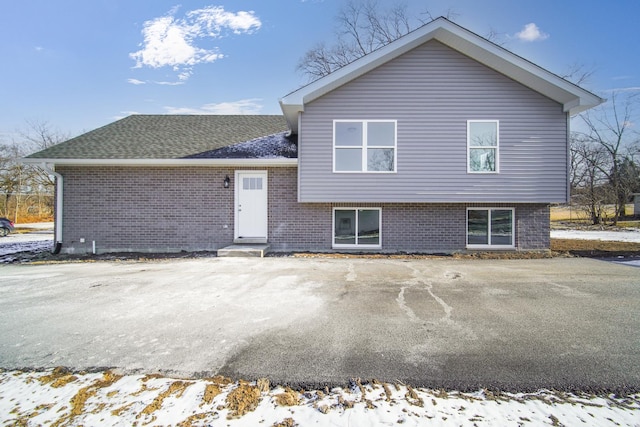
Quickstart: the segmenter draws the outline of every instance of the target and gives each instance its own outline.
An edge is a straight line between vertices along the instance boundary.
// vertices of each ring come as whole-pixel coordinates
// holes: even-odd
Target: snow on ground
[[[298,391],[270,385],[266,379],[255,382],[237,382],[221,377],[194,380],[169,378],[156,375],[133,375],[121,376],[112,371],[74,374],[59,368],[42,372],[0,371],[0,422],[1,426],[78,425],[118,426],[123,425],[168,426],[196,426],[215,425],[238,426],[254,425],[291,427],[296,426],[388,426],[400,424],[414,426],[434,423],[443,426],[505,425],[522,426],[531,425],[640,426],[640,394],[623,397],[614,395],[598,396],[584,394],[580,395],[542,390],[535,393],[494,393],[484,390],[473,393],[448,392],[440,390],[415,389],[408,385],[372,382],[363,384],[355,379],[348,387],[320,390]]]
[[[640,259],[633,259],[631,260],[623,258],[625,257],[620,257],[620,259],[610,258],[605,259],[605,261],[613,262],[617,264],[627,265],[633,267],[640,267]]]
[[[0,256],[6,256],[20,252],[49,250],[52,249],[53,243],[53,232],[48,230],[44,230],[27,233],[12,233],[4,237],[0,237]]]
[[[562,239],[596,240],[609,241],[632,242],[640,243],[640,229],[625,229],[620,231],[609,231],[587,230],[551,230],[551,238]]]
[[[54,227],[54,223],[52,222],[38,222],[36,223],[16,223],[16,227],[19,228],[23,228],[41,230],[46,230],[53,231]]]

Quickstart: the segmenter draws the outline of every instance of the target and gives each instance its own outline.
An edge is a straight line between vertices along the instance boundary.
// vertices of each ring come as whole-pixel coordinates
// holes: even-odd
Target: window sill
[[[516,250],[516,246],[514,245],[467,245],[465,249],[474,250]]]
[[[336,244],[332,245],[332,249],[343,249],[358,250],[365,249],[369,250],[374,249],[378,249],[376,250],[382,249],[381,245],[334,245]]]
[[[467,173],[470,174],[498,174],[501,172],[497,171],[469,171],[468,169]]]
[[[342,174],[394,174],[398,172],[396,171],[335,171],[334,169],[333,173]]]

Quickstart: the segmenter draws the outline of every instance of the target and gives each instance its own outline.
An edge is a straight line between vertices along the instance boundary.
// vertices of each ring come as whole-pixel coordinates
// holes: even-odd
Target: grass
[[[584,222],[588,223],[590,222],[588,214],[583,210],[580,209],[575,206],[561,205],[552,206],[550,212],[550,217],[551,221],[573,221],[581,223]],[[614,213],[614,205],[608,205],[605,209],[607,217],[612,217]],[[634,213],[634,204],[627,204],[625,210],[627,215],[632,216]],[[633,221],[639,223],[640,221]]]
[[[640,256],[640,243],[630,242],[621,242],[593,240],[561,239],[551,239],[551,251],[558,253],[567,253],[574,256],[589,257],[636,257]]]

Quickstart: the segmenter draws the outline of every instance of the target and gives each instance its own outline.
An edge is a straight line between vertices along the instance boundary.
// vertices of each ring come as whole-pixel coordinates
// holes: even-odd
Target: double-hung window
[[[492,248],[497,249],[514,247],[514,208],[467,208],[467,247],[472,249],[475,248]]]
[[[334,120],[333,140],[334,144],[334,157],[333,168],[334,172],[396,172],[396,132],[397,122],[393,120]]]
[[[359,248],[381,248],[381,237],[380,233],[381,225],[381,208],[334,208],[333,213],[334,232],[333,241],[333,247],[340,248],[356,247]]]
[[[499,122],[496,120],[468,120],[467,126],[468,173],[495,173],[499,172],[498,164],[499,156],[498,148],[499,146]]]

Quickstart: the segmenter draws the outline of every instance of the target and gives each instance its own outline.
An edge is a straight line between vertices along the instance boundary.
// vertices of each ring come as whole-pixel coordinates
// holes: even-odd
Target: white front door
[[[235,239],[262,239],[266,242],[268,228],[267,175],[267,171],[236,171],[235,176]]]

